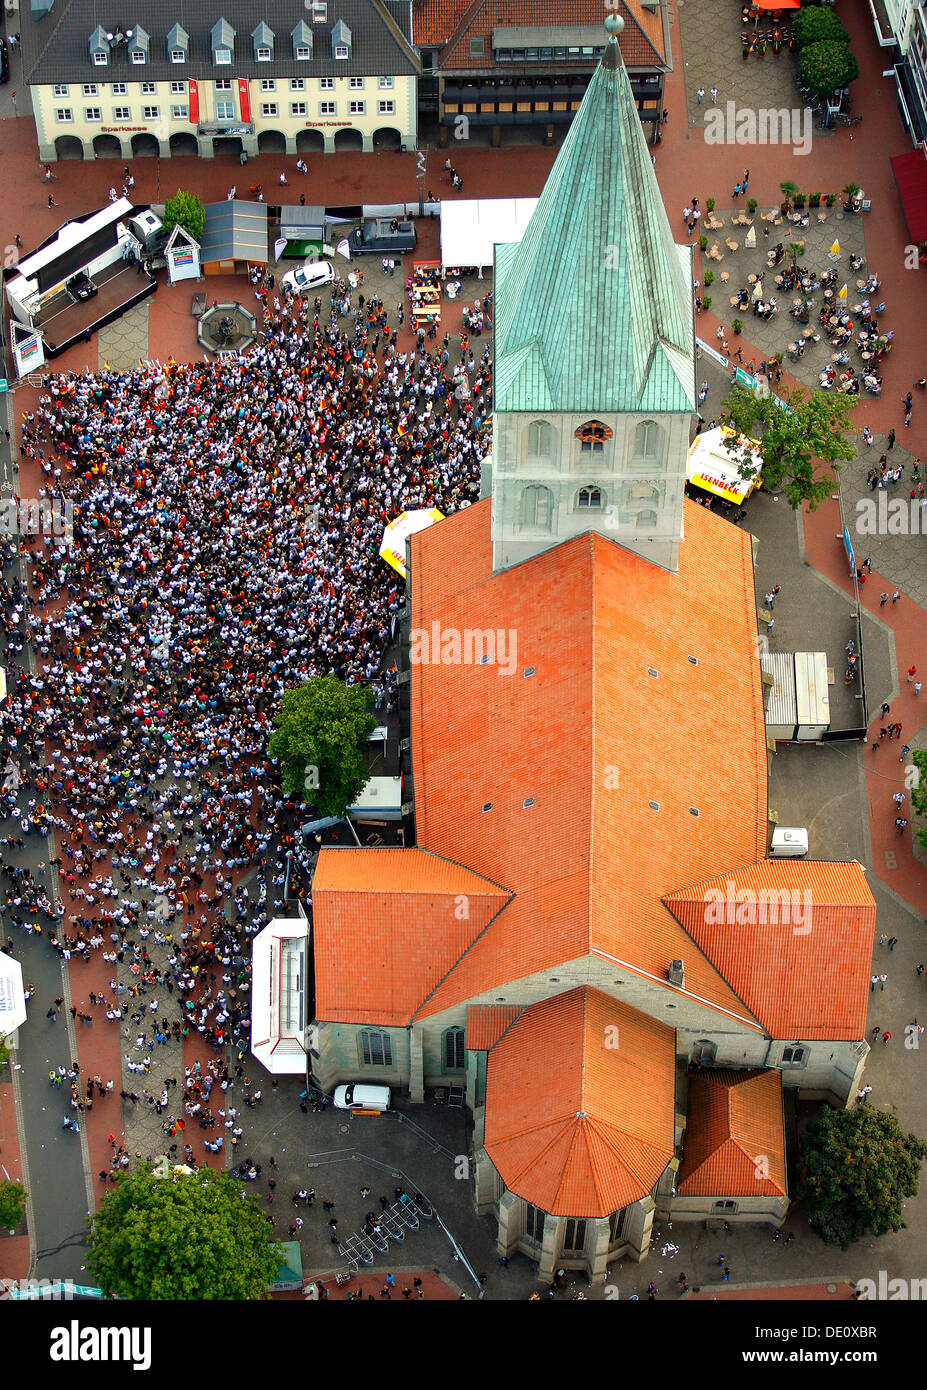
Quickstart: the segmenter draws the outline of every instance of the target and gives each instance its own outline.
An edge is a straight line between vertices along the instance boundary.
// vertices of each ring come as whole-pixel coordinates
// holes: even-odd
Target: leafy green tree
[[[792,26],[799,49],[803,49],[812,44],[825,41],[837,41],[845,44],[849,42],[849,35],[837,15],[828,7],[813,7],[803,8],[792,17]]]
[[[21,1221],[25,1210],[26,1200],[28,1195],[22,1184],[12,1181],[1,1181],[0,1186],[0,1228],[7,1229],[14,1229]]]
[[[911,753],[911,761],[917,770],[917,781],[910,789],[911,806],[919,818],[927,817],[927,751],[916,750]],[[915,830],[919,842],[923,848],[927,850],[927,828],[923,825],[918,825]]]
[[[845,43],[831,39],[809,45],[801,51],[799,66],[800,74],[804,82],[819,95],[828,95],[846,86],[860,75],[857,61]]]
[[[10,1060],[11,1054],[8,1036],[0,1036],[0,1069],[6,1066]]]
[[[205,219],[205,209],[199,197],[195,194],[178,190],[174,197],[166,200],[163,221],[165,232],[170,232],[177,225],[182,226],[197,242],[201,241]]]
[[[142,1165],[132,1174],[123,1174],[105,1195],[100,1209],[87,1221],[90,1228],[87,1262],[94,1278],[106,1294],[129,1300],[236,1300],[265,1298],[284,1254],[256,1200],[231,1181],[226,1172],[203,1168],[189,1174],[156,1178],[149,1165]]]
[[[274,731],[268,742],[268,754],[282,764],[282,786],[288,793],[301,796],[324,816],[339,816],[355,802],[369,779],[364,760],[365,743],[376,724],[372,692],[368,687],[345,684],[335,676],[314,679],[284,692]]]
[[[801,1137],[796,1196],[804,1202],[812,1229],[827,1243],[839,1245],[842,1250],[868,1233],[876,1237],[906,1228],[901,1211],[904,1200],[917,1195],[920,1166],[927,1154],[927,1144],[912,1134],[905,1134],[894,1115],[864,1104],[851,1110],[826,1109],[820,1121],[809,1126]]]
[[[788,409],[783,409],[772,395],[735,385],[726,397],[721,417],[741,436],[758,438],[763,480],[769,490],[783,488],[790,505],[795,509],[807,502],[812,510],[832,493],[840,461],[856,457],[856,445],[844,431],[851,429],[852,399],[842,394],[830,396],[818,391],[808,393],[801,388],[785,392],[781,398]],[[758,471],[752,459],[752,447],[746,442],[730,449],[745,476],[752,477]]]

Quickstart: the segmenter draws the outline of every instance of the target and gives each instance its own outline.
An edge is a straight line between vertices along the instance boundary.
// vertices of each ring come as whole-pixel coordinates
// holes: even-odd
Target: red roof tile
[[[865,1032],[870,966],[876,906],[860,863],[795,860],[763,860],[745,868],[666,895],[665,904],[774,1038],[861,1040]]]
[[[592,988],[582,987],[530,1006],[496,1045],[488,1057],[484,1147],[508,1189],[548,1213],[576,1217],[602,1217],[648,1194],[673,1157],[674,1149],[675,1037],[673,1030]]]
[[[405,1026],[426,991],[435,986],[507,901],[506,892],[465,868],[419,849],[357,849],[328,847],[321,849],[313,882],[313,930],[317,1018],[324,1021]]]
[[[749,1012],[707,957],[700,952],[659,900],[667,882],[698,879],[763,854],[766,816],[765,727],[755,651],[755,615],[750,538],[695,504],[686,504],[686,537],[675,576],[603,537],[587,534],[495,576],[490,572],[489,501],[483,501],[413,538],[412,628],[502,629],[514,647],[514,674],[501,675],[501,665],[418,665],[412,680],[412,731],[417,842],[513,889],[515,898],[426,1003],[422,1015],[473,998],[522,977],[593,952],[663,982],[671,959],[684,958],[689,991],[749,1021]],[[715,729],[727,729],[724,760],[717,756]],[[665,731],[672,728],[675,751],[668,754]]]
[[[524,1011],[521,1006],[480,1005],[468,1007],[466,1021],[466,1044],[469,1050],[488,1050],[495,1046],[499,1039],[510,1026]]]
[[[787,1195],[781,1076],[778,1071],[711,1069],[690,1072],[684,1157],[676,1184],[679,1195],[724,1198],[742,1196]]]

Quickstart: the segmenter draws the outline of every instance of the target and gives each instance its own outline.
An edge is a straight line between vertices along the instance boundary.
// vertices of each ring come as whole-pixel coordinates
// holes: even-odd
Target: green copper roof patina
[[[521,243],[497,245],[495,267],[495,411],[500,412],[685,412],[695,409],[694,320],[690,248],[674,242],[626,72],[613,34],[573,121]]]

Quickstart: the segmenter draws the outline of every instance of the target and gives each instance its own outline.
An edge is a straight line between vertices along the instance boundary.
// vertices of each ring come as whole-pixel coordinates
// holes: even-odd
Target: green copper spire
[[[495,411],[683,412],[695,409],[694,325],[690,247],[674,243],[618,43],[621,21],[614,16],[605,22],[611,36],[559,153],[521,243],[496,246]]]

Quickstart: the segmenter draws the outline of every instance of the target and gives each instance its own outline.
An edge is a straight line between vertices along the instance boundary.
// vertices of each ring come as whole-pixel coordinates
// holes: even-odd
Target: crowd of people
[[[44,496],[68,507],[68,534],[2,538],[2,643],[9,693],[0,708],[1,809],[8,848],[24,848],[25,836],[58,832],[52,864],[3,866],[3,925],[42,933],[64,960],[102,958],[113,976],[78,1017],[121,1029],[125,1071],[148,1076],[161,1048],[196,1029],[215,1052],[206,1078],[189,1074],[178,1105],[168,1079],[143,1095],[123,1088],[125,1104],[147,1103],[162,1119],[173,1153],[194,1118],[214,1151],[243,1132],[229,1103],[210,1108],[209,1090],[239,1085],[249,1108],[261,1099],[224,1061],[226,1045],[242,1042],[248,1021],[249,940],[265,923],[288,873],[307,882],[314,854],[297,833],[301,807],[283,793],[265,746],[284,690],[319,674],[370,685],[383,712],[396,697],[388,652],[405,598],[402,582],[378,555],[383,529],[404,509],[435,506],[447,514],[476,500],[490,406],[490,350],[477,362],[463,337],[461,362],[452,369],[449,338],[435,352],[401,352],[382,303],[342,281],[333,286],[331,310],[262,285],[265,321],[247,358],[48,376],[38,407],[22,419],[23,450],[42,471]],[[21,655],[31,641],[38,663],[31,675]],[[26,584],[16,572],[20,551],[30,562]]]

